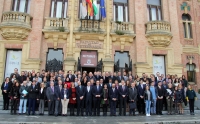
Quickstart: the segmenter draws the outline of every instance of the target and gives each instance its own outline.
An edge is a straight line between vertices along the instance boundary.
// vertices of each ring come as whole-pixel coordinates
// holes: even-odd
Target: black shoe
[[[59,116],[57,115],[56,113],[55,117]]]
[[[27,115],[29,116],[31,114],[28,113]]]

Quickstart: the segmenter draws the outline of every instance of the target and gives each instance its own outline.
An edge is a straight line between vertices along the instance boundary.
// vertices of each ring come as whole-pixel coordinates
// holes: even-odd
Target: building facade
[[[122,69],[126,69],[140,76],[143,73],[151,74],[159,71],[163,74],[176,74],[180,77],[183,73],[187,77],[190,83],[200,88],[200,75],[199,71],[200,59],[200,0],[105,0],[105,6],[100,6],[100,0],[91,0],[96,3],[98,12],[92,16],[84,15],[84,6],[88,7],[84,0],[0,0],[0,15],[1,19],[0,26],[0,76],[0,80],[3,81],[4,77],[14,70],[12,69],[18,66],[20,71],[25,70],[29,71],[33,70],[40,71],[43,69],[50,70],[58,70],[63,68],[64,70],[111,71],[118,71]],[[103,18],[100,10],[105,7],[107,16]]]

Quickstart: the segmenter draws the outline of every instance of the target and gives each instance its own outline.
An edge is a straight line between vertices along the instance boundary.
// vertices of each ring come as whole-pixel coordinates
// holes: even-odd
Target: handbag
[[[135,109],[136,107],[136,103],[134,102],[130,102],[129,105],[130,109]]]

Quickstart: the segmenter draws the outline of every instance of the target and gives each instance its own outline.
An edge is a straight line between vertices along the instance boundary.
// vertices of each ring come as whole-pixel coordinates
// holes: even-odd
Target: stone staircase
[[[10,112],[10,110],[1,110],[3,109],[3,97],[0,97],[0,114],[9,114]],[[200,114],[199,105],[200,107],[200,99],[198,99],[195,103],[195,113],[196,113]],[[184,112],[185,114],[189,114],[190,112],[189,113],[189,109],[188,105],[184,107]],[[45,110],[45,114],[48,114],[48,109],[46,105]],[[163,111],[163,114],[167,114],[167,111]],[[116,110],[118,114],[119,109],[117,108]],[[110,110],[111,109],[108,109],[108,113]],[[38,112],[39,111],[36,111],[36,115]],[[138,112],[135,113],[138,114]],[[69,108],[68,111],[69,113]],[[75,111],[76,113],[76,108]],[[102,108],[101,111],[102,113]],[[10,105],[9,108],[10,109]],[[28,107],[27,108],[28,110]]]

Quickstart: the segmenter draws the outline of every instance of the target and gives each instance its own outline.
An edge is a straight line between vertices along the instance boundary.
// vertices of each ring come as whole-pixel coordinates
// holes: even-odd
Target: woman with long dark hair
[[[74,110],[76,103],[76,91],[75,84],[73,83],[71,83],[70,94],[71,94],[70,97],[69,102],[70,112],[70,116],[75,116],[74,111]]]
[[[4,82],[2,83],[1,87],[3,98],[4,103],[3,101],[4,104],[3,107],[3,110],[8,110],[9,108],[9,95],[11,84],[9,78],[10,77],[6,77]]]
[[[12,116],[12,114],[16,114],[17,106],[19,102],[20,95],[19,91],[20,87],[20,85],[18,81],[14,82],[16,83],[11,87],[10,95],[11,103],[11,111],[10,112]],[[14,113],[13,112],[14,110]]]

